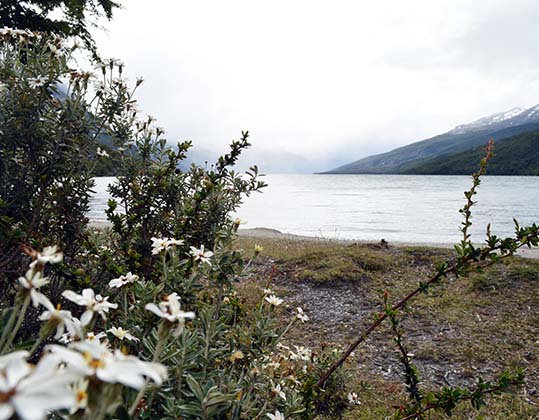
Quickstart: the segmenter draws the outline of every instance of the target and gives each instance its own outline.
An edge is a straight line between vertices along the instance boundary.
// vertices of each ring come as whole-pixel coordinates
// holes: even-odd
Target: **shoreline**
[[[245,237],[271,239],[275,239],[295,241],[314,241],[334,243],[347,244],[357,243],[362,244],[368,244],[381,243],[373,241],[357,239],[334,239],[284,233],[276,229],[260,227],[245,229],[239,229],[238,234]],[[403,241],[388,241],[387,245],[401,248],[412,247],[430,248],[453,249],[454,243],[419,242]],[[539,249],[534,249],[522,248],[514,255],[526,258],[539,259]]]
[[[347,244],[357,243],[364,244],[380,243],[379,242],[357,239],[338,239],[301,235],[282,232],[276,229],[263,227],[256,227],[254,228],[246,228],[238,230],[238,235],[243,237],[254,238],[283,240],[296,241],[314,241],[330,243]],[[446,249],[453,249],[454,244],[450,243],[422,242],[400,241],[387,242],[388,246],[403,247],[439,248]],[[539,259],[539,249],[533,249],[523,248],[515,255],[525,258]],[[89,228],[100,229],[108,228],[112,225],[106,221],[90,221]]]

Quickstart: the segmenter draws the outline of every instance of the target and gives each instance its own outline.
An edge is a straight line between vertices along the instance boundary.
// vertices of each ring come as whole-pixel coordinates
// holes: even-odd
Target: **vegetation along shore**
[[[136,100],[143,78],[129,79],[123,61],[101,57],[89,28],[98,29],[99,18],[111,19],[121,4],[110,0],[49,1],[8,1],[0,6],[0,202],[0,420],[440,420],[445,418],[522,420],[539,418],[538,258],[539,228],[531,208],[522,224],[515,218],[510,229],[482,226],[483,238],[471,237],[480,186],[492,163],[497,172],[518,173],[519,164],[502,159],[515,153],[527,162],[526,175],[536,174],[539,107],[515,110],[460,127],[427,144],[414,144],[337,168],[336,173],[406,173],[411,163],[438,167],[439,159],[450,161],[471,174],[459,212],[460,239],[453,245],[344,241],[290,235],[264,228],[242,230],[236,215],[245,200],[268,187],[256,164],[239,171],[239,159],[251,147],[249,131],[240,131],[218,158],[200,165],[187,163],[193,143],[189,140],[174,143],[153,116],[142,114]],[[89,212],[97,174],[116,175],[108,186],[104,222],[90,222]],[[511,134],[499,148],[501,160],[496,161],[490,132]],[[242,41],[257,27],[239,27]],[[135,42],[138,55],[149,61],[144,49]],[[177,13],[159,13],[160,18],[177,17]],[[239,71],[243,66],[218,66]],[[407,187],[418,198],[422,193]]]
[[[539,356],[536,327],[539,317],[536,308],[539,303],[536,285],[539,280],[539,260],[515,257],[510,263],[499,265],[465,279],[457,279],[445,286],[441,286],[408,306],[402,321],[419,376],[426,386],[436,387],[471,385],[477,376],[486,379],[508,366],[526,369],[527,383],[517,394],[493,397],[476,415],[485,419],[531,419],[539,417]],[[273,288],[286,302],[280,312],[283,319],[299,305],[311,319],[287,341],[290,346],[300,345],[318,349],[335,347],[339,351],[370,323],[373,315],[383,308],[382,295],[387,289],[393,297],[403,296],[421,279],[427,277],[438,260],[456,258],[451,249],[411,246],[398,246],[339,241],[330,241],[269,234],[239,236],[237,247],[250,250],[256,243],[265,249],[239,287],[241,293],[252,298],[257,286]],[[402,367],[390,327],[385,326],[354,353],[348,363],[350,378],[360,403],[344,418],[358,420],[382,419],[392,415],[395,409],[405,403],[407,391],[402,381]],[[455,418],[469,418],[470,406],[465,404],[455,412]],[[428,418],[446,418],[440,414]]]

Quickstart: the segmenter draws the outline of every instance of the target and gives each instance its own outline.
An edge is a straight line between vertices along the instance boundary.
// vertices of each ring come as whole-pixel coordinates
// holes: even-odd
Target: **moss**
[[[341,243],[333,241],[296,241],[285,239],[266,239],[240,238],[239,243],[243,249],[253,249],[255,244],[261,245],[264,249],[263,253],[276,261],[281,269],[292,270],[294,274],[294,278],[300,281],[311,281],[319,284],[335,282],[363,282],[369,280],[373,273],[386,271],[393,265],[393,260],[368,244],[346,243]]]
[[[518,283],[534,281],[539,281],[539,265],[535,263],[534,264],[528,263],[528,265],[517,265],[510,267],[508,274],[508,278],[514,283]]]
[[[515,259],[510,265],[501,265],[494,267],[486,272],[476,273],[470,276],[470,284],[473,291],[494,291],[502,289],[518,287],[527,283],[539,281],[539,264],[535,261],[529,260]]]

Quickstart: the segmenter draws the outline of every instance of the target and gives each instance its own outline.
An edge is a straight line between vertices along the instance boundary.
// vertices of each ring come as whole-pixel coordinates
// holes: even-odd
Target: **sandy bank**
[[[245,229],[239,229],[238,233],[240,236],[256,238],[289,240],[292,241],[310,241],[333,242],[346,244],[347,243],[368,243],[372,241],[356,240],[332,239],[326,238],[291,234],[282,232],[275,229],[260,227]],[[453,244],[449,243],[433,243],[411,242],[404,242],[396,241],[388,244],[399,247],[416,247],[439,248],[445,248],[449,249],[453,248]],[[527,258],[539,258],[539,249],[526,249],[519,250],[518,255]],[[102,229],[111,227],[110,222],[104,221],[93,221],[89,224],[91,228]]]
[[[333,242],[346,244],[347,243],[372,243],[372,241],[358,240],[331,239],[325,238],[291,234],[281,232],[275,229],[260,227],[247,229],[240,229],[238,232],[240,236],[269,239],[277,239],[294,241],[295,240],[310,241]],[[388,244],[390,245],[400,247],[414,247],[441,248],[452,249],[454,244],[450,243],[407,242],[393,241]],[[527,258],[539,258],[539,249],[532,249],[524,248],[519,251],[517,255]]]

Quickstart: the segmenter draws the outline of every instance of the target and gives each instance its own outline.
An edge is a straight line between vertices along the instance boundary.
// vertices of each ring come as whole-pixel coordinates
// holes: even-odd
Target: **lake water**
[[[237,214],[242,221],[242,228],[266,227],[288,233],[329,238],[367,240],[378,241],[383,238],[391,242],[448,243],[458,241],[460,237],[458,228],[462,218],[458,210],[464,203],[463,191],[470,187],[470,176],[376,175],[300,175],[280,174],[264,176],[264,181],[270,185],[260,193],[247,198]],[[485,176],[476,197],[477,204],[473,213],[472,240],[482,242],[487,222],[492,223],[492,232],[498,235],[510,235],[513,231],[513,216],[523,225],[539,221],[539,177],[521,177]],[[106,220],[104,213],[108,197],[106,186],[115,178],[96,178],[96,193],[92,199],[89,217],[96,221]]]

